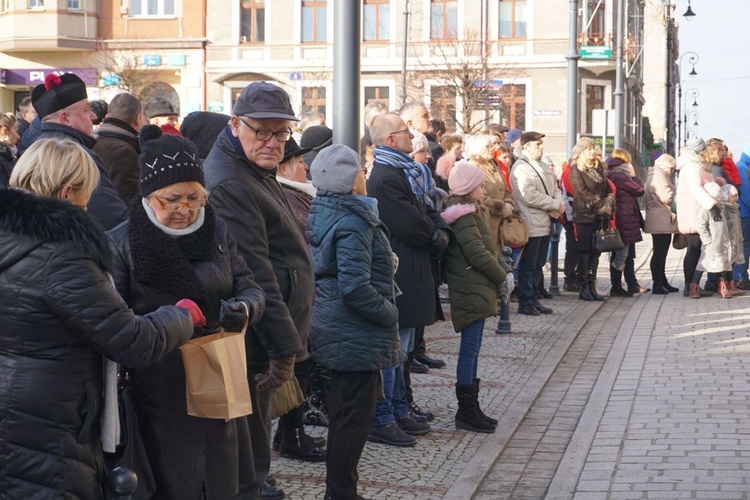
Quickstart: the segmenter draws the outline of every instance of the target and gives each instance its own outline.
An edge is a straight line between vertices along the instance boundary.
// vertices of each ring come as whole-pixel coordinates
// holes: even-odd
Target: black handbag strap
[[[536,169],[529,161],[522,157],[520,157],[519,160],[524,162],[531,167],[534,172],[538,177],[542,183],[543,188],[548,197],[549,196],[550,196],[549,192],[546,187],[546,185],[543,178],[542,177]]]

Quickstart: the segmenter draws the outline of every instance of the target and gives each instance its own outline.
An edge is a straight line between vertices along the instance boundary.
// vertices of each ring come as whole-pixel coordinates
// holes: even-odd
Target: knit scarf
[[[381,163],[404,172],[411,189],[416,198],[430,207],[434,209],[436,205],[431,196],[436,188],[430,171],[427,165],[415,162],[411,157],[404,153],[386,146],[376,146],[374,150],[374,162]]]

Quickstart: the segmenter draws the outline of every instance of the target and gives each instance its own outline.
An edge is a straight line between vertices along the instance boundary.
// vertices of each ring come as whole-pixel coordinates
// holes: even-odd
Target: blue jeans
[[[409,412],[409,408],[406,398],[406,386],[404,380],[403,363],[399,363],[397,366],[382,370],[383,378],[383,386],[385,399],[377,402],[373,425],[381,425],[393,423],[398,419],[406,417]],[[413,347],[415,327],[399,329],[402,351],[405,357]]]
[[[471,385],[477,376],[478,362],[478,357],[482,342],[485,320],[481,319],[473,322],[461,332],[461,338],[457,366],[457,383],[460,385]]]
[[[523,247],[512,248],[511,258],[514,264],[513,271],[514,277],[514,281],[518,282],[519,271],[519,267],[520,266],[516,265],[518,258],[519,253],[520,253],[523,248]]]
[[[743,239],[743,252],[745,260],[744,264],[735,264],[733,267],[733,279],[739,281],[748,281],[748,260],[750,257],[750,217],[743,217],[741,220],[741,224]]]
[[[528,242],[524,247],[519,261],[518,270],[518,290],[519,306],[530,306],[534,303],[537,286],[542,278],[542,270],[546,261],[546,256],[550,238],[548,235],[541,237],[530,237]]]

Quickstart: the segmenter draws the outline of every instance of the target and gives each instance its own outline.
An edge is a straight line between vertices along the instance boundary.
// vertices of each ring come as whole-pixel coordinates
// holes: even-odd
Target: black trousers
[[[653,250],[652,256],[650,262],[650,268],[654,287],[665,286],[666,284],[666,276],[665,269],[666,261],[672,238],[672,234],[652,234]]]
[[[686,253],[683,260],[683,267],[685,282],[685,286],[687,287],[689,283],[693,282],[694,276],[701,253],[701,245],[700,236],[697,234],[686,234],[687,247],[686,248]]]
[[[331,370],[330,376],[328,445],[326,467],[326,484],[331,500],[347,500],[356,498],[358,477],[357,467],[375,414],[376,401],[382,382],[379,371],[351,372],[343,372]]]
[[[594,233],[602,224],[598,223],[580,223],[576,224],[576,228],[578,245],[578,270],[579,281],[582,285],[587,282],[592,274],[594,278],[597,270],[600,253],[595,246]]]
[[[258,390],[255,380],[255,375],[262,372],[248,370],[248,379],[253,409],[253,413],[247,417],[250,433],[254,474],[254,479],[250,486],[251,492],[259,497],[261,489],[270,469],[271,458],[270,439],[271,422],[270,415],[271,400],[273,395],[273,390],[263,391]]]
[[[311,376],[315,366],[311,358],[308,358],[307,360],[295,363],[294,368],[294,372],[302,391],[306,397],[309,393]],[[303,405],[290,411],[279,418],[279,429],[296,429],[304,426],[304,416]]]
[[[564,279],[566,283],[571,284],[576,282],[576,270],[578,262],[578,243],[575,238],[574,225],[572,221],[567,221],[564,225],[566,239],[564,263]]]

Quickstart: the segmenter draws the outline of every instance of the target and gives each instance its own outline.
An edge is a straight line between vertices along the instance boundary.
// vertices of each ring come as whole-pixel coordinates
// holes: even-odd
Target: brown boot
[[[721,298],[723,298],[728,299],[733,297],[733,296],[727,285],[726,281],[723,280],[719,282],[719,284],[718,291]]]
[[[697,283],[692,283],[692,281],[689,285],[689,297],[692,299],[698,299],[701,297],[699,284]]]

